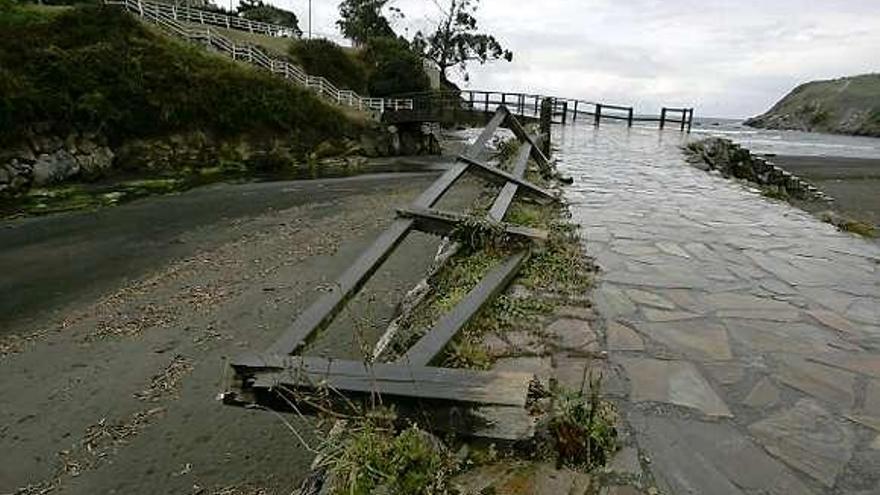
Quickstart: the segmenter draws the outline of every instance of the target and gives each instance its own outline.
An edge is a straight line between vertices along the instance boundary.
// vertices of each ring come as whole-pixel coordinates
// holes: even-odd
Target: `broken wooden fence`
[[[530,254],[532,244],[547,239],[546,231],[501,223],[515,196],[520,193],[542,201],[559,201],[555,194],[524,179],[529,159],[534,159],[544,177],[555,177],[552,165],[514,115],[502,104],[477,139],[455,163],[407,208],[399,209],[397,218],[379,237],[338,279],[331,289],[297,317],[291,326],[264,352],[238,358],[232,364],[235,374],[235,386],[224,396],[225,402],[239,405],[258,404],[268,407],[291,406],[301,410],[311,410],[308,401],[298,404],[298,398],[329,390],[346,403],[370,400],[380,395],[384,403],[393,402],[400,414],[410,414],[446,429],[452,428],[463,434],[511,440],[529,437],[534,431],[522,420],[533,376],[527,373],[462,370],[432,366],[456,334],[508,285]],[[461,214],[442,211],[433,208],[453,184],[469,171],[503,186],[484,220],[490,222],[515,243],[516,249],[477,284],[454,309],[439,319],[429,331],[392,363],[368,363],[298,355],[333,319],[412,230],[447,236],[473,218]],[[522,143],[510,174],[479,159],[488,141],[504,123]],[[498,428],[491,419],[516,417],[512,428]],[[485,413],[468,414],[480,410]]]

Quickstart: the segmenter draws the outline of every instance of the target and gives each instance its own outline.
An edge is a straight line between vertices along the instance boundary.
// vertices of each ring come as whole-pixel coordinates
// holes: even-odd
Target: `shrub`
[[[337,110],[321,102],[314,94],[258,70],[244,67],[206,52],[200,48],[176,42],[142,25],[139,21],[114,7],[75,7],[51,17],[44,15],[21,20],[22,7],[14,7],[0,15],[0,141],[12,142],[36,124],[48,123],[56,135],[76,130],[102,132],[114,143],[133,137],[149,137],[189,131],[211,132],[220,136],[263,131],[290,134],[304,152],[330,135],[339,135],[351,130],[353,124]]]
[[[375,38],[370,40],[361,57],[370,68],[370,72],[367,84],[370,95],[377,97],[385,97],[397,94],[426,91],[430,89],[430,82],[424,68],[423,62],[420,56],[411,50],[408,44],[405,40],[394,38]]]
[[[323,76],[340,89],[349,89],[361,94],[365,93],[367,77],[365,69],[361,62],[347,53],[345,49],[328,40],[322,39],[305,39],[294,41],[290,50],[290,54],[294,59],[310,76]]]

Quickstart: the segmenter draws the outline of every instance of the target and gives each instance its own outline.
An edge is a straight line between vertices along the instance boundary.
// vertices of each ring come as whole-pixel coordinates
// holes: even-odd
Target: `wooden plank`
[[[549,160],[544,154],[533,138],[529,135],[515,116],[509,114],[507,121],[508,127],[520,141],[531,145],[531,156],[539,166],[544,177],[552,177],[554,172]]]
[[[502,222],[512,202],[519,187],[516,183],[507,182],[493,204],[488,214],[489,218],[498,222]],[[512,174],[514,177],[523,178],[527,167],[532,145],[528,143],[524,143],[520,148],[519,152],[515,159]]]
[[[526,405],[530,384],[534,378],[534,374],[519,372],[493,372],[380,363],[367,365],[359,361],[335,360],[319,357],[296,357],[282,357],[280,369],[258,373],[253,377],[252,387],[270,389],[283,386],[298,390],[334,389],[346,396],[379,394],[385,399],[409,399],[472,405],[477,404],[485,406],[493,405],[522,408]]]
[[[500,293],[514,277],[528,256],[528,251],[522,251],[508,257],[502,264],[487,274],[475,288],[471,290],[455,308],[438,321],[436,325],[402,356],[397,362],[410,365],[423,366],[429,365],[433,360],[437,358],[446,346],[462,328],[474,318],[482,307]]]
[[[522,179],[518,178],[511,174],[491,166],[479,160],[469,158],[461,155],[460,159],[474,167],[473,171],[480,175],[496,182],[503,183],[511,182],[516,184],[526,192],[543,199],[555,201],[559,201],[559,198],[551,192]]]
[[[410,219],[398,219],[342,274],[331,288],[304,312],[300,314],[287,331],[268,348],[267,352],[273,354],[293,354],[316,332],[324,328],[340,310],[342,305],[355,294],[393,251],[396,246],[403,240],[414,224]]]
[[[413,219],[417,230],[445,237],[450,235],[463,223],[469,220],[477,221],[481,219],[457,213],[440,210],[423,208],[398,208],[398,214],[404,217]],[[493,222],[504,230],[506,234],[519,240],[545,242],[548,237],[548,231],[523,226]]]

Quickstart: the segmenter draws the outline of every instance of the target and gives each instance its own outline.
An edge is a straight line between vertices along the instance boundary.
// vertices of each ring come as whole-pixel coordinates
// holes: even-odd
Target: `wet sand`
[[[144,199],[110,209],[19,220],[0,225],[0,263],[2,299],[0,313],[0,448],[5,454],[0,467],[0,493],[39,493],[48,488],[64,494],[243,493],[289,493],[308,469],[318,437],[313,421],[287,416],[284,421],[270,412],[224,407],[214,399],[223,386],[227,358],[248,350],[265,348],[393,219],[395,208],[407,205],[435,179],[437,173],[364,176],[342,179],[207,186],[177,195]],[[420,278],[431,261],[439,239],[413,233],[335,323],[318,339],[313,350],[336,357],[358,356],[359,338],[374,339],[394,314],[396,301]],[[466,180],[451,190],[445,209],[464,208],[476,194],[478,182]],[[370,323],[360,337],[353,335],[354,320],[362,325],[365,317]],[[292,425],[308,444],[301,444],[290,430]]]
[[[856,219],[880,226],[880,159],[873,159],[838,157],[792,156],[779,155],[772,158],[776,164],[792,173],[808,180],[835,199],[832,209]]]

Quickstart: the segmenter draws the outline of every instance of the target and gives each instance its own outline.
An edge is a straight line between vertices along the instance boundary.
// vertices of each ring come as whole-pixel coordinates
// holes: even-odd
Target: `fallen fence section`
[[[224,402],[235,405],[255,404],[282,410],[315,411],[314,396],[320,396],[346,406],[375,404],[378,397],[383,404],[393,403],[399,415],[412,418],[434,430],[501,440],[518,440],[531,437],[536,429],[526,407],[535,377],[531,374],[438,368],[432,365],[457,333],[508,285],[530,254],[532,245],[546,241],[546,231],[501,223],[518,191],[549,202],[559,200],[555,195],[523,179],[529,158],[533,157],[543,173],[555,176],[552,165],[540,151],[507,107],[499,106],[490,122],[467,151],[408,208],[399,209],[397,220],[376,240],[334,284],[332,289],[302,313],[285,333],[263,353],[239,358],[232,363],[235,374],[234,385],[224,396]],[[352,298],[412,229],[446,236],[475,219],[464,215],[437,210],[432,208],[457,180],[468,172],[475,172],[504,184],[485,221],[496,224],[511,242],[512,253],[484,277],[464,299],[393,363],[370,363],[301,356],[306,345],[329,324],[347,302]],[[523,143],[514,160],[513,173],[507,173],[477,159],[499,127],[506,123]]]

